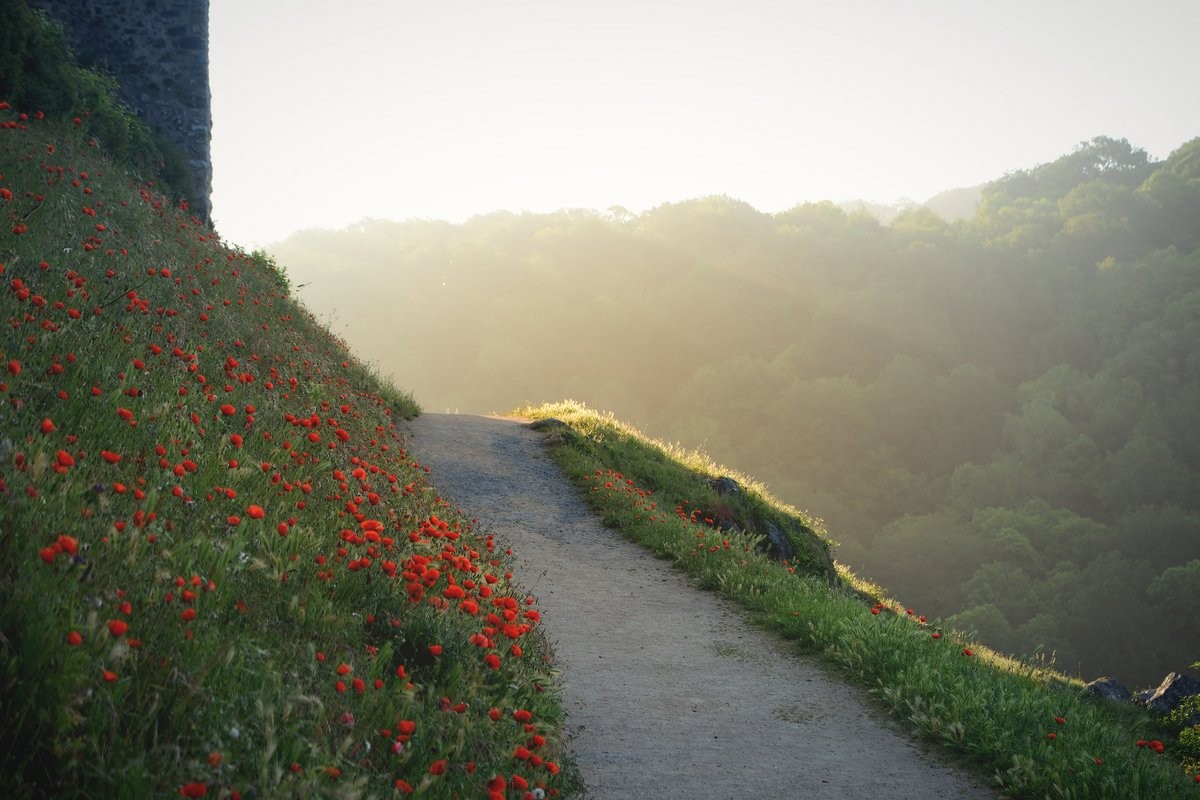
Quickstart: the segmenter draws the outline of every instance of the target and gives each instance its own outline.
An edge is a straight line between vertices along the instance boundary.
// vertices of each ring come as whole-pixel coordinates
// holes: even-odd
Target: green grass
[[[264,255],[232,248],[104,153],[83,127],[0,106],[0,532],[0,797],[111,797],[342,797],[451,796],[522,796],[524,785],[560,793],[576,785],[562,739],[563,712],[550,654],[502,550],[443,501],[399,434],[397,422],[420,411],[410,395],[385,383],[289,296],[287,274]]]
[[[1011,798],[1200,798],[1200,781],[1181,766],[1200,772],[1200,765],[1188,761],[1188,730],[1180,742],[1143,710],[1090,701],[1082,692],[1082,682],[1055,672],[1051,667],[1008,658],[885,597],[883,591],[840,567],[833,582],[818,558],[786,565],[760,554],[758,537],[721,531],[686,512],[716,503],[706,479],[730,474],[702,454],[652,441],[611,417],[572,402],[517,409],[516,414],[537,419],[559,419],[569,428],[544,427],[554,455],[607,524],[686,570],[701,585],[739,602],[751,620],[793,642],[798,650],[820,657],[848,680],[866,687],[874,699],[921,740],[935,743]],[[777,502],[750,480],[734,475],[747,488],[741,500],[758,516],[793,517],[791,530],[822,539],[817,522]],[[1164,742],[1162,755],[1145,742]]]

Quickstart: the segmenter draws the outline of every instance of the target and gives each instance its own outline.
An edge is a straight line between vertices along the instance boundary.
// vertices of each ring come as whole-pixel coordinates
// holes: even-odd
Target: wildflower
[[[962,650],[962,654],[965,656],[970,657],[974,655],[973,651],[968,647],[967,647]]]
[[[427,648],[432,656],[439,657],[442,655],[443,649],[442,645],[438,644],[432,645]]]
[[[1053,732],[1051,732],[1046,734],[1046,738],[1052,741],[1056,739],[1056,734]]]
[[[70,646],[78,646],[82,644],[83,640],[82,636],[77,631],[71,630],[66,637],[67,644]]]
[[[429,773],[436,776],[444,774],[447,767],[447,759],[439,759],[432,763],[429,768]]]
[[[265,516],[265,510],[260,506],[252,503],[247,509],[247,515],[253,519],[263,519]]]
[[[411,794],[414,790],[412,786],[403,779],[397,779],[394,785],[397,790],[404,794]]]
[[[124,635],[128,629],[128,624],[122,620],[109,620],[107,626],[110,633],[114,638]]]
[[[193,782],[184,785],[179,788],[178,792],[181,796],[189,798],[198,798],[207,795],[207,788],[206,784],[199,782]]]
[[[1065,724],[1066,720],[1062,717],[1061,716],[1058,716],[1054,717],[1055,722],[1060,725]]]
[[[105,682],[112,683],[118,681],[118,676],[116,673],[109,670],[105,670],[101,673]]]
[[[21,361],[13,359],[8,362],[7,367],[8,372],[14,377],[20,374],[22,368]]]
[[[1097,765],[1102,765],[1103,763],[1102,759],[1098,757],[1094,757],[1093,762]]]
[[[50,418],[46,418],[41,422],[40,429],[41,433],[48,434],[56,430],[56,426]]]

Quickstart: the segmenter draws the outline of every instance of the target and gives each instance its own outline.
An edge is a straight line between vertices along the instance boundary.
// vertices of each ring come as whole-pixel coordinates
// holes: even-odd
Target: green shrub
[[[0,99],[31,115],[40,112],[54,119],[78,120],[90,138],[96,140],[115,160],[129,164],[139,172],[161,184],[159,188],[172,197],[194,197],[196,189],[194,177],[181,150],[137,117],[119,98],[119,84],[113,76],[96,68],[84,68],[77,63],[61,27],[42,11],[29,8],[23,0],[0,0],[0,17],[5,23],[0,29]]]

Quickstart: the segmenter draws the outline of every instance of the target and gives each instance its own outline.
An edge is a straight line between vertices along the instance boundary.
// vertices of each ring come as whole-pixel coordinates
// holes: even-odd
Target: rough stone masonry
[[[207,221],[211,210],[212,167],[211,162],[211,97],[209,79],[209,0],[29,0],[31,6],[43,9],[62,25],[72,46],[83,64],[95,63],[108,69],[122,85],[122,99],[145,121],[177,145],[186,156],[195,176],[196,196],[189,199],[191,211]]]

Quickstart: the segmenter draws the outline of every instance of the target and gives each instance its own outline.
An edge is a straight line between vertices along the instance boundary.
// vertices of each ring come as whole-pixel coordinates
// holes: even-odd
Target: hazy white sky
[[[621,205],[632,211],[703,195],[724,193],[771,212],[816,199],[923,200],[943,189],[976,184],[1053,159],[1096,135],[1122,136],[1159,159],[1200,133],[1200,57],[1195,46],[1200,10],[1197,0],[1005,0],[727,0],[420,0],[211,0],[210,54],[213,101],[214,221],[226,241],[249,247],[268,244],[304,227],[342,227],[363,218],[459,220],[498,209],[543,211]]]

